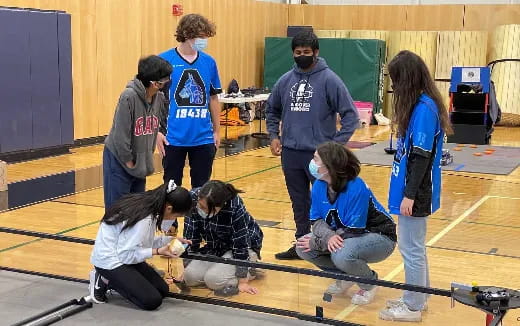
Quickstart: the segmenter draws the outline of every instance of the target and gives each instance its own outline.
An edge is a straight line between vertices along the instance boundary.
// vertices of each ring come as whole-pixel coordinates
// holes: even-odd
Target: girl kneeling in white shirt
[[[167,184],[146,192],[127,195],[108,208],[102,219],[97,235],[91,257],[91,262],[95,267],[90,274],[90,295],[95,303],[106,303],[106,292],[109,288],[114,290],[140,308],[146,310],[154,310],[161,305],[163,299],[169,291],[168,285],[160,276],[145,260],[150,258],[154,255],[163,255],[178,258],[168,247],[172,237],[161,236],[155,237],[156,230],[168,230],[176,219],[187,214],[192,208],[192,202],[190,194],[185,188],[179,187],[172,180]],[[188,245],[190,242],[183,239],[178,239]]]

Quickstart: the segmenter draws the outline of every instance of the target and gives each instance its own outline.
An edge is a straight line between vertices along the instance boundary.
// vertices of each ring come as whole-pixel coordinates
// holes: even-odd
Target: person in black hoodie
[[[105,141],[105,146],[103,154],[103,176],[105,209],[109,208],[112,204],[124,195],[130,193],[145,192],[146,177],[154,172],[153,157],[158,129],[164,109],[165,101],[161,88],[169,81],[172,67],[167,61],[155,55],[151,55],[140,59],[138,65],[138,73],[134,79],[128,82],[125,89],[120,96],[115,112],[112,126],[110,132]]]
[[[295,64],[292,70],[286,73],[277,81],[267,102],[266,113],[266,122],[271,141],[271,153],[276,156],[281,156],[282,167],[288,192],[291,200],[296,226],[296,239],[310,233],[310,226],[309,213],[311,201],[310,194],[310,186],[314,181],[314,177],[309,173],[308,166],[318,145],[330,141],[335,141],[341,144],[346,144],[359,124],[359,116],[348,90],[344,83],[328,66],[325,60],[319,56],[319,44],[318,39],[314,33],[309,31],[302,31],[295,36],[292,41],[292,47]],[[287,251],[274,255],[278,259],[299,259],[294,246]],[[338,112],[341,118],[341,129],[337,130],[336,121]],[[283,127],[280,133],[280,121]]]

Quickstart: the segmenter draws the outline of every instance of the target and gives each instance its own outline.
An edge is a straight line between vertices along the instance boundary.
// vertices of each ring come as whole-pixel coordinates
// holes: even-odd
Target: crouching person
[[[215,180],[210,180],[200,188],[192,190],[192,194],[197,206],[193,213],[185,218],[184,231],[184,237],[192,242],[188,252],[241,260],[258,261],[263,239],[263,233],[253,217],[248,213],[244,204],[238,193],[242,192],[230,184]],[[205,286],[214,291],[218,295],[226,296],[243,292],[255,295],[259,291],[248,282],[255,278],[256,274],[254,269],[246,267],[195,260],[187,261],[184,273],[184,281],[188,287]],[[201,247],[202,240],[207,244]]]
[[[396,242],[396,225],[365,183],[358,175],[360,171],[360,162],[352,152],[338,143],[329,142],[319,146],[309,166],[310,173],[315,176],[316,180],[312,188],[312,200],[310,218],[313,224],[311,233],[298,239],[297,244],[297,252],[300,257],[314,264],[323,270],[342,273],[367,279],[374,280],[378,278],[378,274],[370,268],[368,264],[382,261],[391,255],[395,248]],[[358,283],[360,289],[352,298],[352,303],[359,305],[368,304],[373,300],[377,288],[373,285]],[[331,294],[339,294],[344,292],[355,283],[344,281],[338,281],[327,288],[327,292]]]

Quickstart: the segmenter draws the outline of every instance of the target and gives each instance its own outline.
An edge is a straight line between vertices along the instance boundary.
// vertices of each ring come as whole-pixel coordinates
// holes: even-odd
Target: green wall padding
[[[320,52],[319,56],[324,58],[329,66],[345,83],[355,101],[364,101],[374,103],[374,113],[382,112],[383,92],[383,67],[386,55],[385,51],[386,47],[385,42],[381,40],[351,39],[343,39],[325,38],[319,40],[320,46]],[[294,64],[291,47],[291,38],[267,37],[265,41],[264,68],[264,87],[272,88],[276,82],[281,76],[292,68]]]

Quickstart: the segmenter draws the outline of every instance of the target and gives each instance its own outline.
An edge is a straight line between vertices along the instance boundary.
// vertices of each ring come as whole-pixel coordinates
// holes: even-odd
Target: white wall
[[[346,5],[352,4],[361,5],[375,5],[379,4],[384,5],[393,5],[426,4],[430,5],[435,4],[520,4],[520,0],[307,0],[308,4],[323,5],[337,5],[341,4]]]

